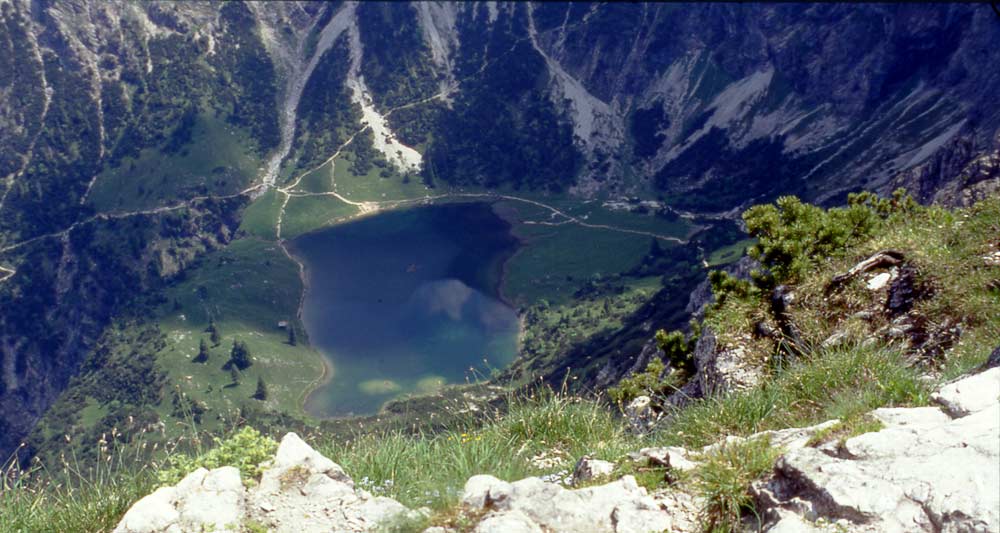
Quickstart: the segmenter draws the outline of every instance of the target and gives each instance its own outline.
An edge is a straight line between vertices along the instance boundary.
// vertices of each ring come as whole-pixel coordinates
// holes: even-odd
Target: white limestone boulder
[[[511,484],[489,476],[474,476],[466,485],[463,497],[464,505],[474,511],[485,509],[494,511],[495,521],[508,513],[518,512],[515,518],[502,518],[529,528],[523,531],[536,531],[522,521],[524,516],[543,531],[560,532],[656,532],[674,529],[672,518],[659,503],[638,486],[632,476],[626,476],[612,483],[575,490],[570,490],[556,484],[545,482],[538,478],[526,478]]]
[[[185,533],[189,532],[220,533],[238,528],[244,513],[244,491],[239,471],[232,467],[222,467],[209,471],[203,468],[190,473],[174,487],[163,487],[138,502],[128,511],[114,531],[118,533]]]
[[[945,386],[932,396],[932,400],[940,405],[953,417],[960,417],[987,408],[991,405],[997,403],[1000,398],[1000,368],[992,368],[983,372],[957,380]]]
[[[918,532],[962,531],[967,532],[1000,531],[1000,403],[997,399],[997,368],[950,383],[936,395],[952,414],[969,413],[954,419],[937,408],[878,409],[872,415],[886,426],[882,430],[853,437],[837,449],[804,447],[791,450],[778,460],[774,475],[767,483],[755,485],[753,490],[764,512],[778,531],[786,531],[793,520],[788,517],[789,511],[810,524],[839,522],[841,531]]]
[[[248,511],[252,519],[275,533],[318,533],[370,531],[411,511],[393,499],[373,496],[364,490],[355,489],[353,481],[340,466],[317,452],[292,432],[282,439],[273,462],[263,473],[259,486],[250,492],[248,499]]]

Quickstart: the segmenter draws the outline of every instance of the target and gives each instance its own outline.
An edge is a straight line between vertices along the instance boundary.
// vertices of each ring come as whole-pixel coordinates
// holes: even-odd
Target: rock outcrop
[[[961,379],[942,388],[933,398],[943,408],[879,409],[871,414],[886,426],[881,430],[817,447],[801,447],[790,450],[779,459],[772,478],[754,487],[755,496],[772,524],[770,531],[803,531],[824,530],[854,532],[933,532],[948,531],[983,532],[1000,531],[1000,370],[994,369]]]
[[[414,513],[393,499],[375,496],[355,487],[352,480],[341,467],[315,451],[292,432],[283,438],[272,463],[263,473],[259,485],[250,489],[244,488],[239,471],[232,467],[223,467],[209,471],[202,468],[188,475],[175,486],[161,488],[137,502],[123,518],[114,533],[198,533],[239,531],[248,524],[254,524],[276,533],[316,533],[372,531],[388,521]]]
[[[191,473],[174,487],[163,487],[136,503],[129,511],[115,530],[116,533],[162,532],[175,533],[192,531],[223,532],[239,524],[245,509],[244,491],[239,471],[235,468],[226,466],[211,471],[201,468]]]
[[[696,476],[704,459],[732,444],[763,438],[783,452],[770,476],[750,487],[763,523],[750,526],[754,531],[785,532],[1000,532],[1000,368],[994,367],[949,383],[931,397],[937,406],[877,409],[871,415],[884,426],[879,431],[816,445],[816,437],[837,428],[839,421],[832,420],[814,426],[761,432],[747,437],[730,437],[695,451],[676,447],[645,448],[629,456],[641,468],[660,468],[671,481],[677,475]],[[120,522],[114,533],[174,533],[239,531],[253,526],[275,532],[369,532],[401,519],[418,524],[426,510],[411,510],[391,498],[377,497],[356,487],[344,470],[291,433],[283,438],[275,457],[265,468],[259,483],[246,489],[236,468],[198,469],[173,487],[163,487],[136,503]],[[703,529],[700,520],[706,501],[673,482],[649,493],[630,474],[606,483],[584,486],[615,473],[616,465],[584,456],[574,472],[574,489],[535,476],[510,483],[489,475],[475,475],[466,481],[459,508],[475,533],[656,532],[692,533]],[[454,530],[436,525],[424,533],[448,533]]]
[[[748,361],[746,345],[750,339],[739,339],[740,342],[721,344],[712,329],[706,327],[699,338],[692,355],[697,371],[695,378],[699,394],[708,395],[731,391],[747,390],[759,384],[764,373],[759,362]]]
[[[625,476],[614,482],[603,485],[574,490],[566,489],[558,485],[544,482],[538,478],[527,478],[510,484],[491,476],[482,475],[471,477],[466,484],[463,496],[463,506],[471,510],[488,512],[475,531],[479,533],[499,533],[509,531],[592,532],[654,532],[675,530],[674,520],[663,504],[647,494],[646,490],[638,486],[633,476]]]

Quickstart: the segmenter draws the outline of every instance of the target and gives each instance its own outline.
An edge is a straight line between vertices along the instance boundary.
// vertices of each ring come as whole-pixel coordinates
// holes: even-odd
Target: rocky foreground
[[[767,532],[1000,532],[1000,368],[992,368],[945,385],[933,397],[936,407],[877,409],[871,415],[883,424],[882,430],[816,446],[810,445],[812,436],[837,424],[833,420],[816,426],[763,433],[747,439],[766,437],[783,452],[769,478],[750,487]],[[304,533],[372,531],[391,523],[418,522],[428,509],[410,510],[393,499],[375,496],[357,487],[343,469],[308,446],[294,432],[286,435],[259,483],[247,489],[234,467],[194,471],[175,486],[161,488],[136,503],[123,518],[114,533],[169,533],[243,531],[265,531]],[[460,505],[478,533],[553,532],[696,532],[702,529],[699,519],[703,503],[697,496],[669,488],[649,493],[630,475],[607,483],[572,489],[535,477],[509,483],[485,474],[468,479]],[[631,459],[679,470],[697,470],[700,458],[740,438],[732,437],[704,449],[646,448],[631,455]],[[613,464],[583,458],[577,466],[573,483],[589,484],[613,471]],[[448,528],[432,527],[425,532],[446,533]]]

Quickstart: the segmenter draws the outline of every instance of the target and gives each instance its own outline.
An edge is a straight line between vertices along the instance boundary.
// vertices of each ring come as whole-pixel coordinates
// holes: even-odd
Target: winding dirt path
[[[491,201],[505,200],[529,204],[548,210],[553,216],[562,218],[561,222],[543,221],[525,221],[524,224],[551,225],[577,224],[582,227],[646,236],[683,245],[687,240],[674,236],[604,224],[593,224],[545,203],[528,198],[496,193],[447,193],[400,200],[378,201],[355,201],[337,192],[335,181],[331,174],[332,191],[319,193],[295,190],[305,176],[328,164],[333,165],[344,149],[352,143],[356,137],[370,128],[367,124],[360,127],[329,157],[320,164],[299,174],[291,183],[283,187],[275,187],[278,170],[290,151],[290,138],[294,135],[298,100],[308,78],[322,54],[331,46],[334,39],[347,29],[348,19],[353,16],[353,7],[344,7],[322,29],[321,44],[306,63],[293,66],[292,79],[286,89],[286,100],[283,106],[282,142],[278,151],[270,158],[258,183],[234,194],[217,196],[211,195],[193,197],[178,203],[149,209],[120,212],[102,212],[76,222],[62,230],[37,236],[0,247],[0,254],[11,252],[30,244],[49,238],[65,238],[76,228],[96,221],[166,213],[191,207],[198,202],[229,199],[244,196],[255,197],[273,187],[283,198],[275,223],[276,240],[285,255],[297,265],[305,287],[305,266],[289,250],[282,234],[282,224],[288,203],[292,197],[331,196],[358,209],[358,213],[338,220],[344,222],[382,211],[414,205],[464,198]],[[458,87],[450,86],[436,94],[388,109],[383,116],[387,118],[396,111],[417,106],[436,100],[446,100]],[[479,75],[490,65],[515,50],[517,43],[528,37],[521,37],[512,47],[493,59],[484,61],[479,70],[456,83]],[[16,273],[16,269],[0,266],[0,283],[9,279]],[[300,300],[299,315],[301,319],[304,294]],[[304,40],[294,52],[301,55]],[[5,194],[9,191],[11,180],[8,176]]]

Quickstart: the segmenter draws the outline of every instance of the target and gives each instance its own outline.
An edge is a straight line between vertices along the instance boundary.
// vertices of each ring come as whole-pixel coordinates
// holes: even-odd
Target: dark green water
[[[309,287],[303,316],[310,342],[328,358],[333,370],[330,382],[309,396],[305,409],[316,416],[333,417],[375,413],[385,401],[410,393],[431,392],[445,383],[459,383],[475,377],[470,367],[481,375],[509,364],[515,358],[518,323],[515,311],[497,298],[497,288],[503,261],[515,251],[517,242],[509,233],[509,226],[485,204],[453,204],[386,213],[302,236],[294,241],[295,252],[306,263]]]

